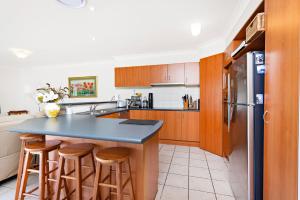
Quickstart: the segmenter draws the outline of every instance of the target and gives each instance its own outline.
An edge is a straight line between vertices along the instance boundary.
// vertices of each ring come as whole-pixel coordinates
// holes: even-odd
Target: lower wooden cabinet
[[[114,113],[110,114],[101,116],[98,118],[113,118],[128,119],[129,117],[129,113],[128,111],[124,111],[126,112]]]
[[[182,134],[181,139],[184,141],[196,142],[200,142],[200,136],[199,117],[199,112],[183,112],[182,115]]]
[[[148,118],[148,111],[146,110],[131,110],[130,113],[130,119],[135,119],[148,120],[149,116]]]
[[[130,110],[130,119],[138,119],[159,120],[163,120],[165,125],[160,129],[159,134],[159,139],[162,141],[175,144],[190,144],[190,143],[194,145],[199,146],[200,137],[199,128],[199,112],[175,111],[152,111]]]

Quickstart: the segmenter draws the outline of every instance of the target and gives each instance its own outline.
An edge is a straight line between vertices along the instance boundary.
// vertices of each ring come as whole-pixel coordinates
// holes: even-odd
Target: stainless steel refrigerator
[[[256,52],[250,52],[240,58],[229,67],[228,80],[227,108],[226,113],[227,115],[224,120],[227,121],[228,132],[230,140],[231,148],[229,156],[229,181],[235,197],[238,200],[263,200],[263,146],[264,124],[263,120],[264,104],[264,83],[265,65],[264,52]]]

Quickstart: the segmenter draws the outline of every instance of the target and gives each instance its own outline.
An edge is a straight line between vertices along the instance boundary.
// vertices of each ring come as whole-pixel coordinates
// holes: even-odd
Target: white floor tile
[[[2,189],[4,188],[0,187],[0,199],[3,200],[13,200],[15,195],[15,191],[14,189],[6,188]]]
[[[171,165],[170,168],[169,173],[177,174],[181,175],[185,175],[187,176],[189,171],[188,170],[188,166],[186,165]]]
[[[179,152],[175,151],[174,156],[174,157],[179,158],[189,158],[189,153],[187,152]]]
[[[213,160],[218,161],[223,161],[224,163],[224,161],[223,157],[218,156],[213,154],[206,154],[206,158],[207,160],[211,160],[215,161]]]
[[[160,153],[159,158],[159,162],[164,163],[171,163],[172,157],[173,156],[161,155]]]
[[[184,165],[188,166],[189,160],[188,158],[176,158],[174,157],[172,161],[172,164],[180,165]]]
[[[4,182],[1,186],[7,187],[11,189],[15,189],[16,185],[16,180],[18,179],[14,178],[10,178],[10,179]]]
[[[168,172],[170,164],[163,163],[159,163],[159,172]]]
[[[165,185],[177,187],[184,188],[188,188],[188,176],[179,175],[175,174],[168,174],[167,178],[166,183]]]
[[[208,162],[208,165],[210,169],[223,170],[228,170],[228,169],[224,162],[222,161],[210,160],[206,161]]]
[[[228,179],[228,170],[216,170],[210,169],[210,174],[211,172],[212,179],[216,180],[220,180],[227,181]]]
[[[162,194],[162,198],[160,199],[165,200],[188,200],[188,189],[172,187],[173,186],[165,186]]]
[[[158,180],[159,184],[165,185],[163,184],[165,184],[166,176],[167,178],[167,173],[163,172],[159,172],[159,176]]]
[[[175,148],[175,152],[182,152],[189,153],[189,150],[190,148],[186,146],[178,146],[178,144]]]
[[[160,200],[161,198],[162,191],[163,189],[163,185],[160,185],[159,183],[158,188],[158,189],[155,200]]]
[[[189,200],[216,200],[215,195],[214,193],[210,193],[204,192],[193,190],[189,190]]]
[[[204,178],[211,179],[210,175],[209,170],[205,168],[191,167],[189,169],[189,176]]]
[[[190,153],[190,159],[194,160],[192,159],[197,160],[206,160],[205,154],[203,152],[202,154],[200,153],[194,154],[196,153]]]
[[[208,165],[206,160],[200,160],[190,159],[189,165],[195,167],[208,168]]]
[[[195,177],[189,177],[189,189],[202,191],[205,192],[209,192],[214,193],[213,184],[212,186],[212,181],[208,179],[199,178]]]
[[[159,155],[169,156],[173,156],[174,152],[173,150],[166,150],[162,149],[159,153]]]
[[[216,194],[226,195],[233,196],[233,195],[229,182],[225,181],[219,181],[213,180],[213,182]]]
[[[173,150],[174,152],[175,148],[175,145],[170,145],[164,144],[162,148],[162,150]]]
[[[205,153],[203,152],[205,151],[197,147],[190,147],[190,153],[201,154]]]
[[[231,196],[218,195],[217,193],[216,197],[217,195],[217,200],[235,200],[235,198]]]

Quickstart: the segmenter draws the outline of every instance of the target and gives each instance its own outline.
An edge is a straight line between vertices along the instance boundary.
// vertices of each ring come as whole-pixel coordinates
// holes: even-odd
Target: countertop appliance
[[[131,96],[131,99],[129,101],[129,108],[142,108],[142,101],[140,96]]]
[[[148,106],[149,108],[153,108],[153,101],[154,103],[153,97],[153,93],[149,93],[148,96]]]
[[[125,100],[118,100],[117,103],[117,107],[119,108],[123,108],[127,107],[127,101]]]
[[[263,149],[264,127],[263,117],[264,109],[264,75],[265,73],[264,52],[257,52],[250,52],[240,58],[229,68],[228,80],[228,96],[224,100],[227,105],[226,116],[224,114],[224,120],[227,124],[231,147],[229,158],[229,181],[236,200],[263,200]]]

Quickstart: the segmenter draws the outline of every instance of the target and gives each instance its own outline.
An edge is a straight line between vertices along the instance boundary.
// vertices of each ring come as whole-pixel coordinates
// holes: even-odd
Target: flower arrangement
[[[36,98],[37,102],[42,103],[56,103],[60,100],[61,100],[66,96],[70,97],[69,96],[69,88],[66,87],[62,88],[61,87],[57,89],[58,88],[50,87],[52,86],[48,83],[46,83],[47,87],[42,88],[38,88],[37,91]]]

